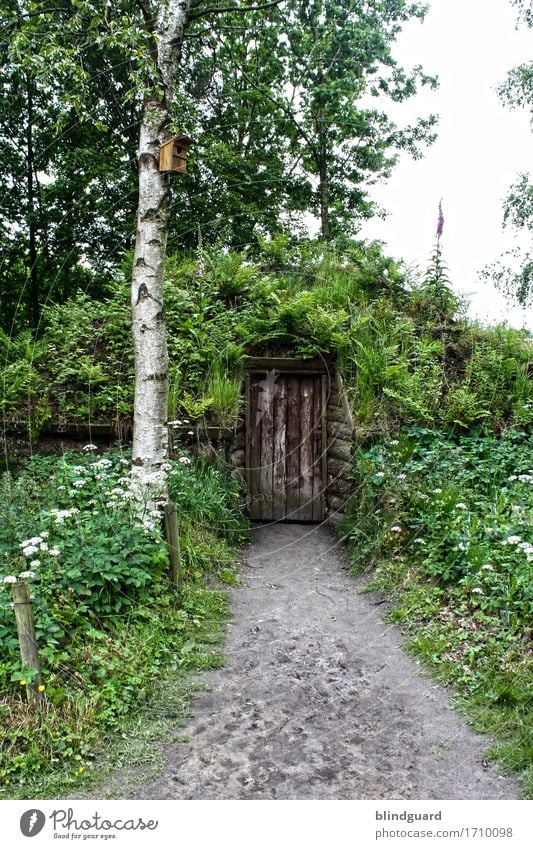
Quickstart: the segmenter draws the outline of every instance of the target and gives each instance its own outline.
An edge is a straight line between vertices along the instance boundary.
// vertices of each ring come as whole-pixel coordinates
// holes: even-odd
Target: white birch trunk
[[[138,210],[131,297],[132,309],[132,328],[135,357],[135,386],[132,473],[134,487],[139,498],[150,510],[166,500],[165,464],[168,454],[167,414],[168,394],[168,359],[163,297],[163,278],[171,200],[170,177],[158,171],[160,143],[168,137],[167,127],[170,122],[173,96],[178,74],[184,30],[188,19],[192,0],[162,0],[152,11],[157,18],[155,38],[159,76],[163,89],[163,98],[156,91],[146,94],[140,130],[138,157]]]

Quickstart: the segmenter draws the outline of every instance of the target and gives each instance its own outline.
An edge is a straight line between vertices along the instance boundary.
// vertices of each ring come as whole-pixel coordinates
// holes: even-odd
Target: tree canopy
[[[171,251],[195,246],[199,227],[205,241],[241,247],[256,245],[256,238],[290,228],[305,231],[310,214],[319,218],[323,238],[356,233],[360,220],[377,213],[366,192],[371,181],[388,177],[400,149],[417,156],[434,137],[435,116],[427,116],[411,126],[399,127],[388,117],[384,103],[410,98],[420,86],[437,84],[418,67],[404,70],[393,57],[393,44],[405,20],[424,17],[424,6],[404,0],[351,0],[342,4],[327,0],[280,0],[279,4],[246,3],[222,5],[193,2],[185,30],[169,130],[191,134],[196,142],[188,174],[175,189],[179,214],[172,217],[169,233]],[[62,299],[80,286],[101,297],[124,253],[132,247],[136,203],[136,149],[144,95],[150,85],[161,85],[154,63],[154,22],[150,3],[130,0],[95,5],[87,0],[7,0],[0,13],[0,48],[4,70],[2,103],[0,107],[1,191],[0,199],[2,327],[38,325],[40,306],[49,299]]]
[[[483,277],[490,277],[509,299],[518,301],[523,307],[532,303],[533,295],[533,183],[530,173],[521,173],[510,188],[504,202],[503,225],[524,238],[529,244],[527,248],[515,247],[506,252],[501,259],[483,271]],[[498,93],[502,103],[511,109],[533,109],[533,61],[513,67],[509,72],[505,80],[498,88]],[[511,0],[519,12],[518,23],[523,22],[529,28],[533,28],[533,3],[529,0]]]

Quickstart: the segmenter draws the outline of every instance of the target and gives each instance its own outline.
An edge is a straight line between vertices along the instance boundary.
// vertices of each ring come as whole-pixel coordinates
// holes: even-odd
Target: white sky
[[[471,304],[470,314],[491,322],[504,319],[518,327],[526,325],[533,329],[533,315],[518,308],[511,309],[492,285],[479,279],[478,272],[516,242],[502,230],[502,200],[519,172],[533,170],[533,146],[527,110],[512,111],[501,106],[495,90],[511,67],[531,58],[533,45],[532,31],[522,27],[516,30],[516,10],[508,0],[429,0],[430,9],[424,23],[413,21],[406,25],[394,49],[394,54],[405,67],[421,64],[426,72],[439,75],[440,87],[436,92],[422,91],[416,98],[399,105],[395,116],[388,103],[382,104],[400,124],[432,112],[439,114],[438,140],[426,152],[423,159],[415,161],[404,155],[387,183],[374,187],[372,194],[391,213],[385,221],[374,219],[365,225],[362,236],[383,241],[391,254],[425,270],[434,245],[439,201],[442,196],[445,222],[442,243],[443,253],[455,290],[469,295]]]

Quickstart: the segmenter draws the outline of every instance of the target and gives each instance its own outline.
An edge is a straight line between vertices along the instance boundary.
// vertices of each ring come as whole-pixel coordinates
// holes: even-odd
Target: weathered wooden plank
[[[250,517],[252,521],[260,519],[262,514],[260,484],[261,448],[261,431],[260,424],[257,420],[257,410],[259,391],[259,385],[256,379],[250,378],[248,392],[246,455],[246,473],[248,485],[248,491],[250,506]]]
[[[327,508],[327,490],[328,468],[328,457],[327,453],[328,439],[325,432],[327,425],[327,395],[331,379],[329,375],[322,375],[321,380],[321,392],[322,406],[321,417],[322,431],[321,452],[322,474],[322,493],[321,498],[322,514],[321,521],[326,518]]]
[[[258,511],[261,520],[273,520],[273,462],[274,444],[273,421],[273,407],[274,397],[277,390],[277,384],[271,379],[263,379],[258,381],[258,399],[256,417],[256,426],[260,431],[260,475]]]
[[[284,357],[253,357],[249,356],[243,358],[243,363],[245,371],[253,371],[266,373],[273,370],[293,374],[300,373],[330,373],[334,370],[332,366],[320,358],[308,359],[303,359]]]
[[[296,375],[287,375],[287,424],[286,447],[286,517],[288,521],[300,521],[300,442],[301,438],[300,423],[300,377]]]
[[[301,430],[300,453],[300,521],[313,521],[313,516],[313,401],[314,395],[313,391],[314,381],[313,377],[302,376],[300,390],[300,408]]]
[[[287,425],[287,376],[279,376],[276,381],[276,390],[273,399],[273,520],[286,519],[286,488],[287,484],[286,473],[286,447]]]
[[[166,538],[168,546],[170,566],[170,577],[172,585],[179,586],[180,581],[181,565],[179,531],[177,516],[176,504],[169,500],[165,505],[164,512],[165,518]]]
[[[322,451],[323,437],[323,420],[322,377],[319,375],[314,377],[313,382],[313,436],[312,440],[313,452],[313,464],[312,468],[313,482],[312,520],[321,522],[324,517],[323,504],[323,493],[325,482],[323,475]]]
[[[32,669],[35,673],[35,680],[26,686],[27,701],[34,705],[39,705],[44,703],[45,698],[38,688],[42,683],[41,669],[32,610],[32,605],[27,583],[22,579],[12,584],[13,603],[18,635],[22,666]]]

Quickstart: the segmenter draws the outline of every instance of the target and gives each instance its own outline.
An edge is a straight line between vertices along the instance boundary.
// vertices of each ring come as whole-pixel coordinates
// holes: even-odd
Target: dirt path
[[[255,529],[247,565],[243,567],[242,586],[232,591],[233,624],[229,626],[226,667],[210,675],[211,691],[202,695],[195,705],[195,716],[183,731],[191,742],[169,746],[167,768],[159,780],[136,794],[136,798],[185,799],[511,799],[519,796],[515,780],[501,777],[496,767],[483,767],[483,753],[488,741],[472,732],[451,708],[445,691],[420,675],[417,664],[400,648],[401,636],[397,628],[382,622],[382,609],[370,595],[357,595],[358,582],[349,576],[333,535],[315,526],[275,525]]]

